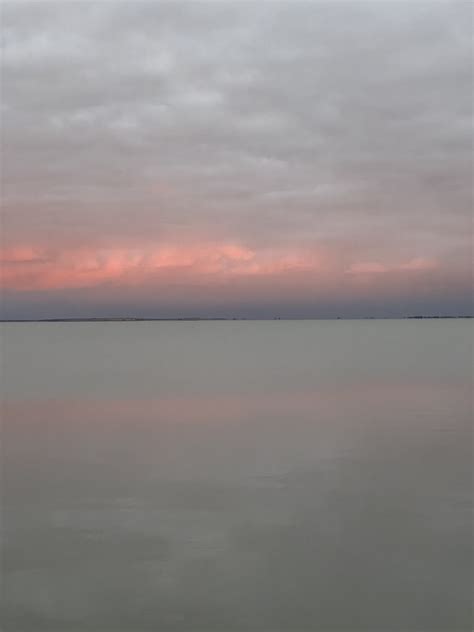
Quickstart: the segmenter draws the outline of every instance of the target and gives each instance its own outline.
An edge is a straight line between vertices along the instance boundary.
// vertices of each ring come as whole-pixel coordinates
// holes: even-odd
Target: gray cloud
[[[182,240],[187,238],[230,239],[256,248],[293,247],[320,244],[345,249],[348,244],[356,259],[369,260],[385,255],[460,258],[465,270],[470,264],[472,189],[471,161],[472,73],[471,9],[468,2],[404,3],[228,2],[95,2],[41,3],[7,2],[3,6],[4,34],[3,67],[4,207],[4,238],[7,243],[32,240],[77,242]]]

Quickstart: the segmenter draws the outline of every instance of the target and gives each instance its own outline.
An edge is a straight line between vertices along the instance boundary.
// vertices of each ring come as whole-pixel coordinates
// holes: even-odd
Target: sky
[[[472,5],[468,2],[319,2],[315,1],[153,2],[113,0],[52,2],[15,0],[2,3],[2,204],[1,249],[3,318],[115,317],[325,317],[398,316],[418,314],[464,314],[472,312]]]

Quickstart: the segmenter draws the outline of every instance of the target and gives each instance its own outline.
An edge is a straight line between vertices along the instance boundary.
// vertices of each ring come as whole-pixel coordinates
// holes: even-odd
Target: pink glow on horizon
[[[0,256],[2,287],[17,292],[59,290],[100,287],[107,285],[122,288],[158,286],[162,283],[201,287],[239,280],[240,287],[251,280],[267,284],[269,290],[277,280],[283,280],[290,293],[305,289],[306,292],[325,288],[334,291],[341,287],[361,282],[376,283],[378,278],[389,273],[395,283],[435,270],[439,265],[437,260],[418,256],[397,262],[365,261],[347,262],[350,253],[315,247],[298,250],[270,249],[254,249],[237,242],[203,242],[183,244],[167,243],[157,245],[112,247],[108,248],[86,246],[48,247],[31,244],[20,244],[4,249]]]
[[[356,275],[361,274],[381,274],[396,271],[416,271],[431,270],[437,267],[437,261],[433,259],[418,257],[405,262],[390,264],[385,264],[378,262],[359,262],[351,264],[347,271],[350,274]]]
[[[48,290],[95,287],[107,283],[114,283],[125,286],[145,284],[159,277],[162,273],[171,271],[186,279],[239,277],[272,275],[291,270],[317,270],[320,258],[304,253],[259,252],[235,243],[200,243],[185,246],[181,245],[165,244],[155,248],[96,248],[79,247],[67,249],[52,249],[23,245],[5,249],[0,256],[2,268],[2,287],[17,291]]]

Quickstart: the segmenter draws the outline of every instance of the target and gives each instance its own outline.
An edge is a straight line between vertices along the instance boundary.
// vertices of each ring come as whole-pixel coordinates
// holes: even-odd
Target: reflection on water
[[[216,630],[470,630],[472,577],[471,534],[471,355],[469,322],[285,322],[261,323],[152,323],[28,324],[4,326],[3,373],[3,624],[6,631],[116,632]]]

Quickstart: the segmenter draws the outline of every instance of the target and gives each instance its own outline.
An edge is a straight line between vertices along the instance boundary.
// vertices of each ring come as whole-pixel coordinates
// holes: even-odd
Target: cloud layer
[[[241,304],[264,310],[264,299],[305,315],[315,314],[314,296],[320,306],[358,302],[368,293],[372,298],[361,311],[372,309],[383,276],[400,311],[412,309],[423,291],[427,303],[445,311],[469,306],[472,277],[471,20],[469,3],[230,3],[140,2],[3,3],[4,38],[3,60],[3,272],[6,315],[34,312],[41,303],[41,313],[75,310],[86,298],[92,311],[146,309],[130,289],[160,290],[165,304],[150,301],[148,309],[181,310],[196,286],[214,299],[198,305],[204,314],[217,306],[230,310],[226,287],[231,283]],[[91,289],[102,288],[99,304]]]

